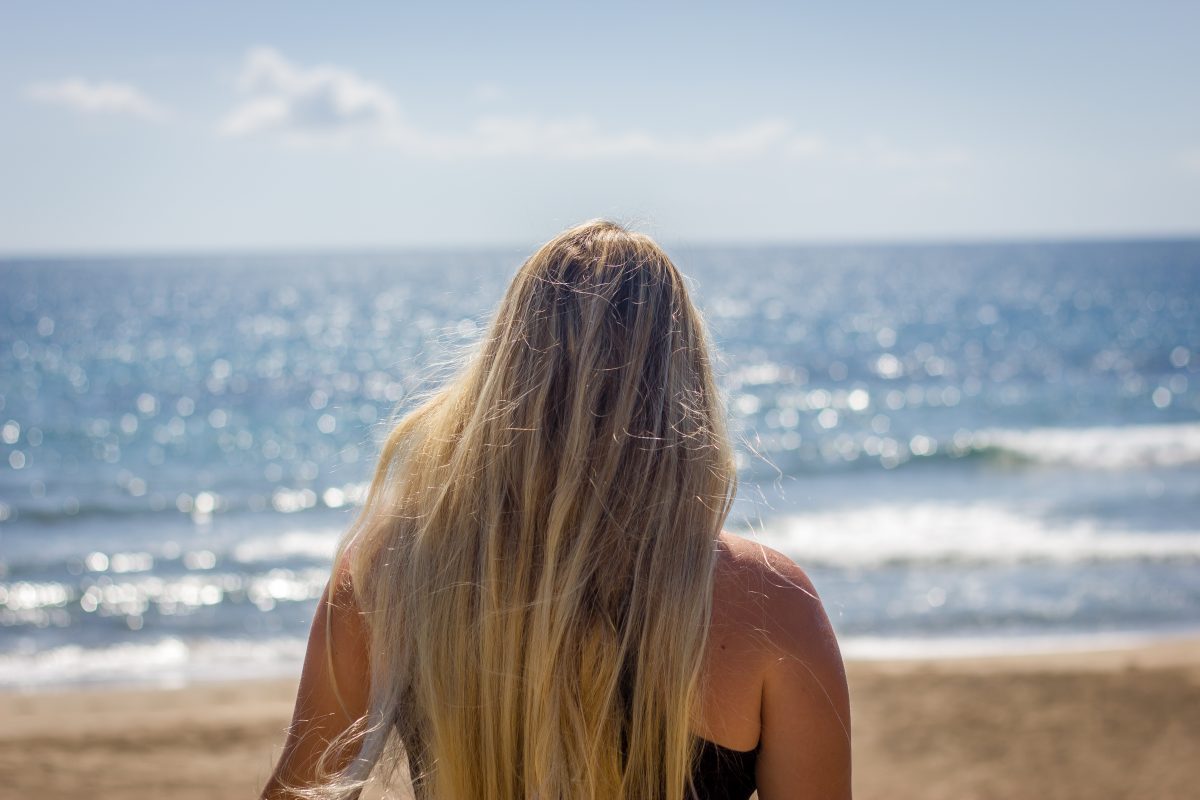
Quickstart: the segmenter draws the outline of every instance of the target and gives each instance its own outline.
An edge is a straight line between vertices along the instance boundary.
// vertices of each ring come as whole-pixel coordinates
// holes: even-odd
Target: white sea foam
[[[890,563],[926,563],[993,564],[1035,562],[1073,563],[1095,561],[1200,559],[1200,530],[1148,531],[1103,528],[1097,519],[1078,518],[1057,522],[1022,512],[1007,505],[980,502],[960,504],[928,501],[904,504],[888,503],[806,513],[772,519],[751,535],[802,563],[866,569]]]
[[[1191,464],[1200,464],[1200,424],[1189,424],[1072,428],[1035,428],[1022,430],[988,429],[977,431],[970,436],[965,448],[973,451],[992,450],[1011,453],[1034,462],[1088,469],[1116,470],[1155,467],[1176,467]]]
[[[177,686],[196,681],[298,675],[306,643],[301,638],[281,638],[265,640],[187,640],[171,637],[147,643],[129,643],[98,647],[67,645],[40,651],[0,654],[0,688],[30,690],[85,684]]]
[[[248,563],[274,562],[291,557],[302,557],[317,560],[332,560],[342,529],[327,528],[312,530],[297,529],[270,536],[253,538],[236,544],[232,549],[232,556],[237,562]]]
[[[167,616],[191,614],[203,607],[223,604],[231,594],[238,599],[243,597],[266,612],[282,602],[304,602],[319,597],[328,579],[328,569],[309,567],[296,571],[276,568],[255,574],[240,574],[225,572],[208,572],[169,577],[143,575],[104,581],[88,581],[84,586],[62,582],[0,582],[0,626],[20,624],[45,625],[69,624],[67,608],[104,617],[125,617],[138,618],[152,608],[160,614]]]

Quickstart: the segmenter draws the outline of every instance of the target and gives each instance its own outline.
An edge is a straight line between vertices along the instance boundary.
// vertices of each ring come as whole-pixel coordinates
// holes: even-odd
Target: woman
[[[737,480],[701,321],[676,267],[651,239],[603,220],[567,230],[535,253],[516,275],[479,350],[457,377],[405,417],[387,439],[365,506],[339,551],[334,575],[314,619],[292,727],[264,798],[354,795],[368,778],[405,764],[417,796],[440,800],[728,798],[844,798],[850,796],[849,710],[845,678],[834,634],[812,586],[798,567],[776,552],[722,531]]]

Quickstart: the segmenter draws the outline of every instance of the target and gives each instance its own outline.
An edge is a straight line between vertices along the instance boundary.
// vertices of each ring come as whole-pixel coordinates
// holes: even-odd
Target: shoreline
[[[847,661],[853,713],[856,798],[1007,798],[1188,797],[1200,776],[1200,635],[1120,649],[957,658]],[[271,771],[291,715],[296,686],[295,677],[195,682],[181,688],[81,688],[0,694],[0,768],[11,796],[33,796],[45,800],[78,796],[140,798],[227,798],[255,796]]]
[[[895,670],[905,665],[938,664],[950,669],[955,663],[984,667],[987,663],[1019,666],[1019,662],[1044,665],[1054,663],[1070,664],[1078,659],[1106,662],[1127,656],[1140,663],[1148,659],[1157,665],[1173,663],[1172,654],[1185,653],[1194,642],[1200,649],[1200,627],[1096,633],[1075,633],[1053,636],[1044,634],[1007,636],[922,638],[914,637],[847,637],[842,640],[843,661],[848,665],[859,664]],[[207,662],[189,666],[183,671],[176,671],[177,665],[161,665],[165,676],[155,681],[142,677],[119,680],[100,678],[92,680],[0,685],[0,697],[53,694],[155,691],[174,691],[222,684],[267,683],[298,680],[305,642],[298,638],[293,656],[287,663],[245,674],[229,669],[227,664],[220,665],[218,674],[211,677],[199,675]],[[1185,656],[1176,655],[1174,660],[1188,660]]]

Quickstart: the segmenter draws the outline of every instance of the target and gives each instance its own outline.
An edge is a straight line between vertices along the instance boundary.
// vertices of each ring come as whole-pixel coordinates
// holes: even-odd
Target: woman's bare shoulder
[[[797,590],[805,597],[814,598],[816,593],[808,576],[793,560],[778,551],[760,542],[722,530],[719,537],[716,579],[731,593],[727,600],[760,610],[783,602]]]
[[[725,617],[751,627],[759,634],[757,639],[770,655],[777,656],[783,653],[813,657],[836,656],[839,666],[840,659],[826,612],[809,576],[791,558],[757,541],[723,531],[719,539],[719,555],[716,570],[714,600]]]

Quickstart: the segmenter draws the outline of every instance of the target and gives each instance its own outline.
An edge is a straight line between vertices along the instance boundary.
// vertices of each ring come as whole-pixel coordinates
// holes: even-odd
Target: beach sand
[[[956,798],[1188,798],[1200,796],[1200,640],[1184,640],[1123,651],[930,661],[850,663],[849,670],[853,708],[856,798]],[[0,695],[0,796],[7,798],[164,798],[219,800],[256,797],[278,754],[294,698],[294,680],[200,684],[176,690],[104,690]]]

